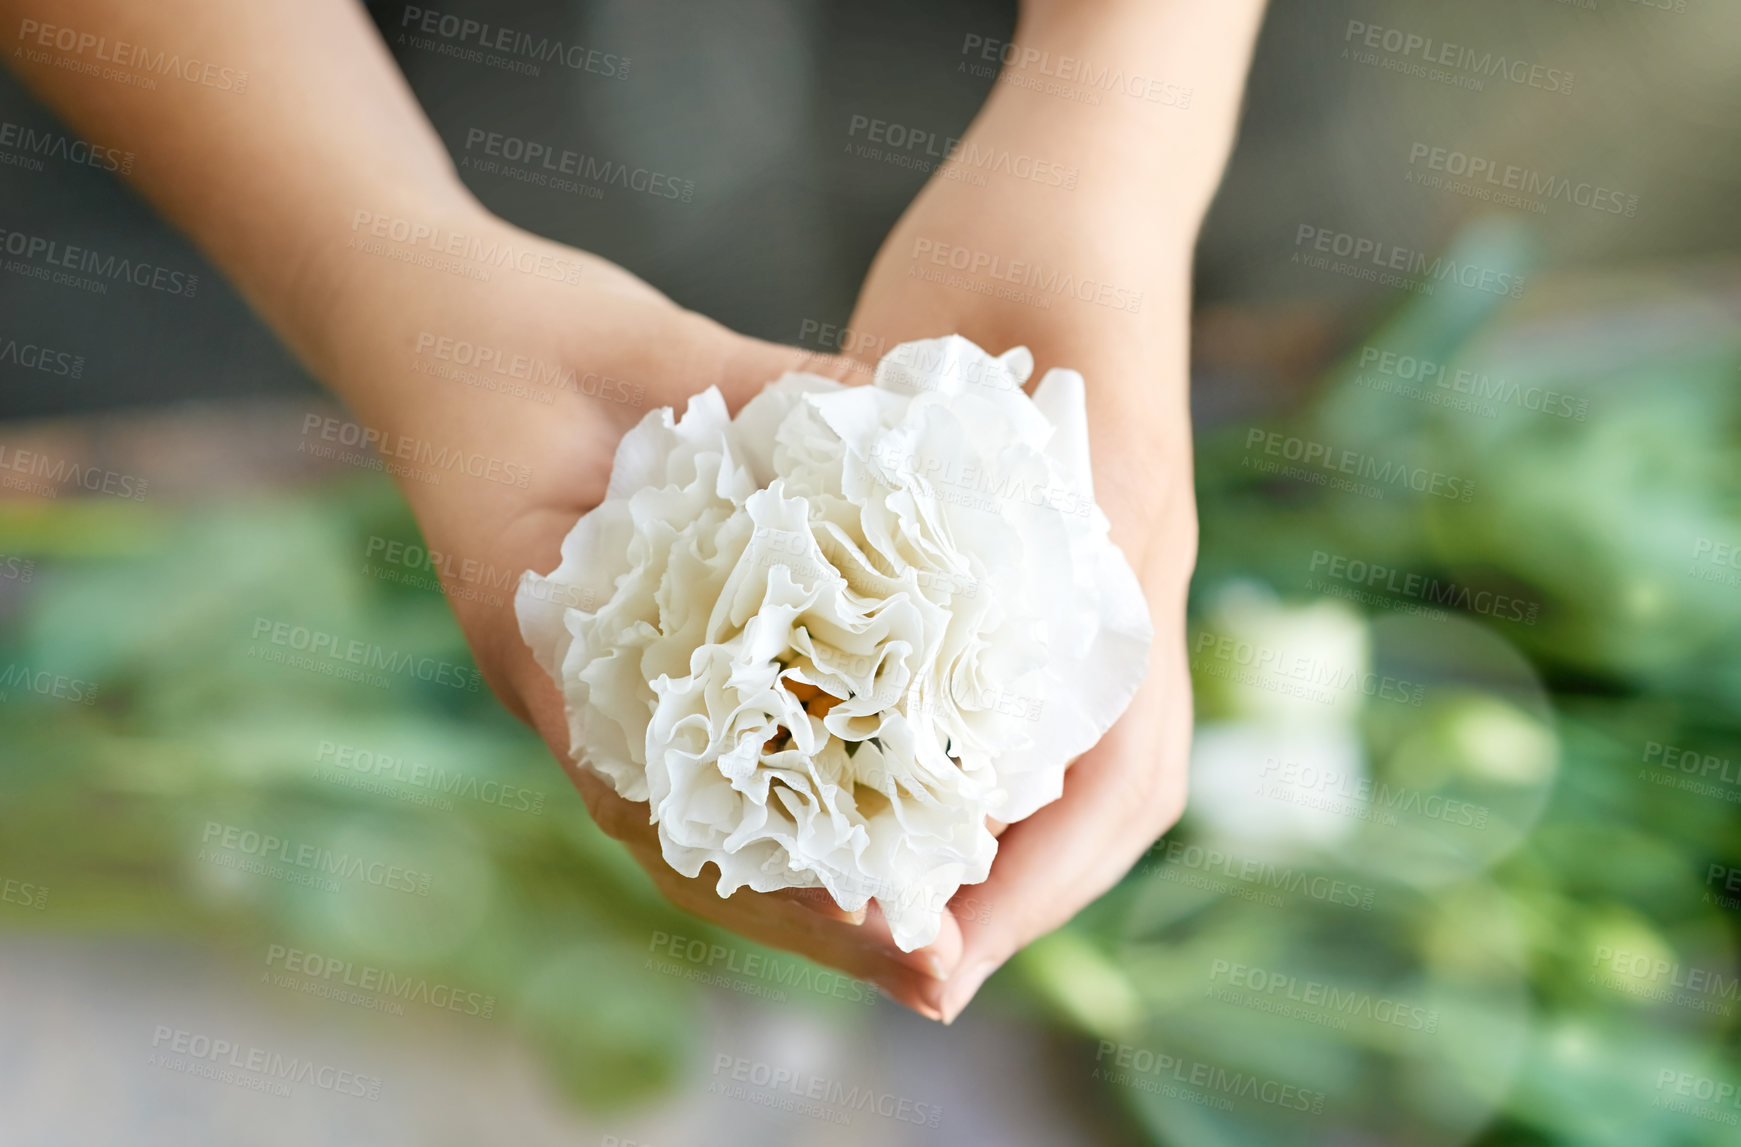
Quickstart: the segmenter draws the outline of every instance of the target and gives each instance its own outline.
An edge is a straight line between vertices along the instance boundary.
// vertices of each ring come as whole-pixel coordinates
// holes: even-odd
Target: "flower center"
[[[789,679],[785,684],[788,691],[800,704],[810,716],[819,719],[826,717],[833,707],[844,699],[808,683]],[[775,733],[762,744],[762,753],[778,751],[790,740],[790,731],[782,725],[777,725]]]
[[[836,696],[808,683],[800,681],[787,681],[787,689],[812,717],[824,718],[833,707],[845,699]]]

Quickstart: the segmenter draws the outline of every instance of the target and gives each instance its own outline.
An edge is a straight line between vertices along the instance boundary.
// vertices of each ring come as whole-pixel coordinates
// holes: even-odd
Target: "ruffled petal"
[[[718,893],[822,886],[848,911],[876,899],[903,950],[934,941],[947,903],[962,885],[986,879],[997,850],[986,819],[1020,820],[1060,794],[1065,769],[1119,718],[1145,676],[1153,630],[1138,582],[1093,503],[1083,379],[1073,371],[1050,370],[1031,400],[1021,389],[1035,367],[1025,347],[995,358],[959,335],[898,346],[879,365],[871,388],[794,372],[773,383],[732,418],[716,389],[696,394],[680,420],[669,409],[649,413],[619,445],[607,496],[566,537],[556,571],[525,574],[515,603],[524,639],[565,696],[576,757],[628,799],[648,802],[667,864],[693,878],[710,862],[719,868]]]

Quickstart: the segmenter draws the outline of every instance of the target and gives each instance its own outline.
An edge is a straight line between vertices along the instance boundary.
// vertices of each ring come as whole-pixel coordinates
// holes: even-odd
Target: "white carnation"
[[[648,801],[667,863],[690,878],[717,864],[719,892],[824,886],[847,911],[875,896],[903,950],[933,941],[945,906],[960,886],[985,880],[998,845],[985,820],[1018,821],[1060,795],[1066,765],[1098,740],[1127,706],[1145,674],[1152,631],[1143,595],[1092,496],[1082,376],[1051,370],[1029,398],[1021,389],[1034,365],[1025,347],[994,358],[960,336],[901,345],[878,365],[873,387],[850,387],[812,374],[786,374],[731,418],[716,389],[694,396],[680,421],[668,407],[650,413],[618,447],[607,497],[565,539],[556,571],[524,575],[515,604],[524,638],[565,695],[575,756],[631,801]]]

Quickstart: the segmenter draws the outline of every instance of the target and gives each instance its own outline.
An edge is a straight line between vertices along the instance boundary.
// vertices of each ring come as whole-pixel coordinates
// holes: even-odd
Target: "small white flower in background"
[[[1206,837],[1252,858],[1285,859],[1332,847],[1352,836],[1360,824],[1358,794],[1371,773],[1358,724],[1365,703],[1371,660],[1369,627],[1358,612],[1338,601],[1286,606],[1265,585],[1245,582],[1230,584],[1215,597],[1191,643],[1195,686],[1208,717],[1199,721],[1193,740],[1188,807]]]
[[[551,575],[525,574],[515,603],[523,636],[566,698],[574,754],[629,800],[650,802],[666,862],[688,877],[716,863],[719,892],[823,886],[848,911],[876,898],[903,950],[931,943],[955,890],[986,878],[997,846],[985,820],[1018,821],[1060,795],[1065,769],[1121,716],[1146,673],[1152,629],[1139,584],[1093,501],[1083,379],[1075,371],[1050,370],[1030,398],[1021,389],[1034,367],[1025,347],[996,358],[955,336],[901,345],[884,358],[868,388],[794,372],[775,382],[731,419],[716,389],[694,396],[680,421],[669,408],[651,412],[619,445],[606,499],[576,524]]]
[[[1360,612],[1340,601],[1328,600],[1305,605],[1284,605],[1266,585],[1240,580],[1219,591],[1191,643],[1191,659],[1199,690],[1213,695],[1227,715],[1264,721],[1312,724],[1347,723],[1357,719],[1366,697],[1362,687],[1371,665],[1371,634]]]
[[[1344,723],[1296,723],[1248,720],[1202,723],[1194,734],[1191,757],[1189,807],[1203,837],[1248,859],[1287,860],[1334,848],[1357,833],[1362,802],[1358,797],[1370,773],[1358,728]]]

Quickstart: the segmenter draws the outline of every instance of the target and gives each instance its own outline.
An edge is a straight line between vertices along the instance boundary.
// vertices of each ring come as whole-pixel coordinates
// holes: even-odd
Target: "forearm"
[[[1077,85],[1100,95],[1077,119],[1088,135],[1076,153],[1088,181],[1116,184],[1157,208],[1146,215],[1155,225],[1193,238],[1221,177],[1234,137],[1254,44],[1266,0],[1024,0],[1014,39],[1014,56],[1002,79],[1037,68],[1076,79]],[[1068,101],[1003,84],[988,108],[997,115],[1005,102],[1018,105],[1022,114],[1063,116]],[[1032,58],[1044,53],[1044,65]]]
[[[166,216],[188,234],[316,373],[327,377],[341,354],[331,320],[337,300],[347,296],[357,263],[343,253],[357,209],[427,218],[468,218],[478,210],[362,7],[352,0],[0,0],[7,60],[30,87],[80,133],[136,153],[131,182]],[[75,70],[71,65],[95,65],[116,75],[156,78],[151,87]]]
[[[1040,339],[1051,329],[1070,342],[1149,343],[1180,360],[1176,384],[1181,388],[1191,249],[1231,147],[1262,0],[1029,0],[1010,45],[965,43],[966,63],[1002,69],[984,105],[943,169],[935,174],[881,250],[856,319],[881,327],[869,333],[894,339],[947,333],[916,325],[960,318],[963,332],[997,345]],[[1093,284],[1092,297],[1033,298],[1033,288],[1062,281]]]

